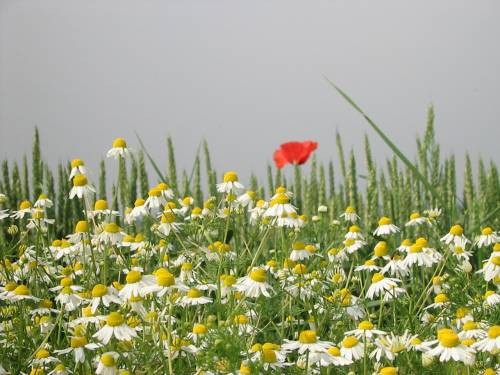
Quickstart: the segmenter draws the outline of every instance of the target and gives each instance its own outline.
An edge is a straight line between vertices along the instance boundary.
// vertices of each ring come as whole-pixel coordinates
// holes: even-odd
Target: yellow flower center
[[[88,232],[89,229],[88,224],[86,221],[78,221],[78,222],[75,227],[75,232],[77,233],[81,233]]]
[[[66,277],[62,279],[61,278],[60,284],[61,286],[66,287],[73,285],[73,282],[71,278],[67,277]]]
[[[198,334],[196,335],[204,334],[207,332],[207,328],[205,325],[201,324],[194,324],[192,331],[193,334]]]
[[[385,241],[381,241],[379,242],[378,242],[374,249],[374,252],[377,257],[381,257],[386,255],[388,251],[388,247],[386,242]]]
[[[375,283],[379,282],[384,279],[384,275],[381,273],[375,273],[372,277],[372,282]]]
[[[500,266],[500,256],[495,256],[493,257],[492,257],[491,261],[494,265],[499,266]]]
[[[70,342],[70,346],[73,348],[79,348],[85,346],[88,342],[85,336],[75,336],[71,338]]]
[[[114,327],[122,325],[125,321],[122,315],[118,312],[111,312],[107,317],[106,322],[108,326]]]
[[[342,342],[342,346],[345,348],[351,348],[355,346],[359,343],[359,340],[354,336],[347,336]]]
[[[459,319],[463,318],[469,313],[469,309],[468,309],[464,307],[458,307],[456,313],[456,318]]]
[[[294,242],[292,245],[293,250],[303,250],[305,248],[305,244],[302,242],[297,241],[299,242]]]
[[[45,349],[41,349],[36,352],[35,357],[38,359],[44,359],[50,356],[50,354],[48,350]]]
[[[457,334],[451,330],[445,329],[441,330],[438,334],[438,339],[441,345],[447,348],[450,348],[458,346],[460,344],[460,340]]]
[[[166,271],[165,272],[161,272],[156,274],[156,280],[158,285],[163,287],[167,287],[175,284],[175,278],[170,272]]]
[[[414,346],[419,345],[422,343],[422,340],[417,337],[414,338],[410,340],[410,344]]]
[[[225,275],[222,279],[224,286],[228,286],[227,287],[234,285],[236,282],[237,281],[235,276],[231,275]]]
[[[344,241],[344,245],[347,247],[351,246],[355,244],[355,240],[351,238],[349,238]]]
[[[150,197],[157,197],[161,196],[161,190],[157,188],[152,188],[154,189],[149,190],[148,195]]]
[[[332,346],[326,351],[332,356],[337,357],[341,355],[340,349],[338,347]]]
[[[76,158],[71,161],[71,167],[74,168],[81,166],[84,166],[84,161],[80,159]]]
[[[277,361],[277,356],[274,350],[263,350],[262,353],[262,361],[265,363],[276,363]]]
[[[101,200],[97,200],[94,205],[94,210],[99,211],[105,210],[108,209],[108,205],[106,200],[100,199]]]
[[[192,210],[192,214],[195,215],[200,215],[202,213],[202,209],[199,207],[194,207]]]
[[[44,299],[40,301],[39,306],[39,307],[44,308],[52,308],[53,304],[49,299]]]
[[[455,246],[454,248],[454,252],[457,254],[462,254],[464,251],[463,247],[459,246]]]
[[[293,272],[296,274],[301,275],[306,273],[307,272],[307,268],[306,265],[299,263],[293,268]]]
[[[473,321],[468,321],[464,324],[463,329],[465,331],[477,329],[477,323]]]
[[[257,282],[266,282],[267,278],[267,274],[265,270],[260,268],[259,268],[251,271],[249,277],[253,280]]]
[[[241,315],[236,315],[234,318],[234,323],[239,325],[246,324],[247,324],[249,320],[247,316],[245,315],[239,314]]]
[[[44,211],[41,209],[36,209],[36,210],[32,212],[32,218],[35,219],[43,219],[44,217]]]
[[[248,366],[248,365],[243,362],[242,363],[240,367],[239,372],[242,375],[251,375],[252,373],[251,367]]]
[[[417,212],[415,212],[411,214],[410,217],[411,220],[420,218],[421,217],[419,213]]]
[[[349,214],[353,214],[357,212],[356,211],[354,207],[350,206],[349,206],[345,209],[345,213]]]
[[[409,251],[411,253],[421,253],[423,250],[422,246],[418,244],[413,244],[415,245],[411,245]]]
[[[234,182],[238,181],[238,176],[236,172],[232,171],[229,171],[225,173],[223,179],[225,183],[230,182]]]
[[[363,263],[365,264],[363,265],[368,266],[372,266],[376,265],[376,264],[375,260],[371,259],[369,259]]]
[[[500,334],[500,325],[495,325],[491,327],[490,327],[488,331],[488,338],[492,339],[496,339]]]
[[[492,234],[493,232],[492,228],[490,227],[484,227],[486,228],[482,229],[481,233],[482,235],[486,235],[487,236]]]
[[[434,301],[436,303],[444,303],[449,301],[448,297],[443,293],[441,293],[435,296]]]
[[[60,247],[61,245],[61,240],[55,240],[52,242],[52,246],[55,247]]]
[[[129,284],[135,283],[139,282],[142,278],[142,274],[138,271],[133,270],[129,272],[128,273],[126,277],[126,282]]]
[[[498,242],[494,244],[493,249],[494,252],[500,251],[500,242]]]
[[[25,296],[30,294],[29,291],[29,290],[26,285],[20,285],[16,287],[13,292],[16,295],[21,295]]]
[[[98,284],[94,286],[91,293],[92,297],[97,298],[97,297],[101,297],[107,294],[108,290],[108,289],[105,285],[101,284]]]
[[[379,226],[386,225],[388,225],[392,223],[391,219],[387,217],[383,216],[385,217],[380,218],[378,222]]]
[[[120,227],[115,223],[107,223],[104,229],[105,232],[112,233],[118,233],[120,231]]]
[[[401,244],[402,246],[406,246],[407,247],[412,245],[413,244],[411,240],[409,239],[404,239]]]
[[[284,186],[280,186],[276,188],[275,191],[276,194],[285,193],[286,193],[286,188]]]
[[[175,217],[174,213],[167,211],[162,214],[161,221],[163,223],[171,223],[175,222]]]
[[[398,368],[394,367],[385,367],[381,369],[380,368],[379,374],[382,375],[397,375],[398,373]]]
[[[31,202],[30,202],[26,200],[25,200],[21,202],[19,208],[21,210],[25,210],[30,208],[31,206]]]
[[[100,362],[103,364],[107,367],[114,367],[115,365],[115,358],[110,354],[103,354],[100,359]]]
[[[316,343],[317,341],[316,331],[312,330],[303,330],[305,331],[301,331],[299,335],[299,342],[303,344],[309,344]]]
[[[289,197],[285,194],[281,193],[283,194],[278,194],[277,197],[276,197],[271,201],[271,205],[282,204],[288,204],[289,202]]]
[[[421,247],[426,247],[428,244],[428,242],[426,238],[421,237],[419,238],[414,242],[418,245],[423,246]]]
[[[374,326],[371,322],[367,321],[363,321],[359,323],[358,328],[360,330],[371,330],[375,327]]]
[[[183,271],[188,271],[192,270],[193,266],[192,263],[187,262],[182,264],[181,269]]]
[[[199,298],[203,296],[202,291],[196,288],[191,288],[187,293],[187,297],[192,298]]]
[[[127,147],[127,143],[126,143],[125,139],[121,138],[117,138],[113,141],[112,146],[112,148],[125,148]]]
[[[463,230],[462,226],[457,224],[458,225],[453,225],[450,229],[449,233],[455,236],[461,236],[463,234]]]
[[[73,180],[73,186],[79,187],[84,186],[86,186],[88,181],[87,182],[87,177],[84,175],[76,175]]]
[[[356,225],[353,225],[349,227],[349,232],[352,233],[357,233],[361,231],[360,227]]]

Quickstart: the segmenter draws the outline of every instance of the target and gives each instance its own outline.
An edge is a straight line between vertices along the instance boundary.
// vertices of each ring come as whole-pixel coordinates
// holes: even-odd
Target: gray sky
[[[124,136],[132,147],[139,148],[133,132],[138,131],[157,161],[163,162],[166,154],[165,139],[169,133],[174,139],[180,167],[191,168],[197,146],[204,136],[209,141],[215,165],[219,170],[234,169],[246,177],[251,170],[262,176],[275,148],[284,141],[312,139],[319,142],[318,158],[325,161],[336,156],[334,133],[337,128],[343,136],[346,149],[363,150],[363,133],[369,133],[379,162],[387,155],[386,148],[368,126],[324,81],[323,74],[345,89],[392,137],[412,157],[415,153],[415,135],[424,129],[426,108],[431,102],[435,104],[437,133],[445,154],[456,152],[460,163],[467,149],[476,160],[479,154],[498,163],[500,65],[500,1],[469,1],[454,0],[424,1],[382,0],[378,1],[208,0],[193,1],[59,0],[40,1],[22,0],[0,0],[0,158],[20,159],[23,153],[30,153],[33,128],[37,124],[41,131],[44,156],[54,167],[57,161],[80,157],[96,172],[99,159],[103,157],[115,137]]]

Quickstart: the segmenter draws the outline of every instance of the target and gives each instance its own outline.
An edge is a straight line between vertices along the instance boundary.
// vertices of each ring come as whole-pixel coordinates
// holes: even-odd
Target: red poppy
[[[281,168],[287,164],[304,164],[308,159],[310,155],[317,147],[317,142],[311,141],[307,141],[301,142],[293,141],[291,142],[283,143],[278,150],[275,151],[273,157],[277,167]]]

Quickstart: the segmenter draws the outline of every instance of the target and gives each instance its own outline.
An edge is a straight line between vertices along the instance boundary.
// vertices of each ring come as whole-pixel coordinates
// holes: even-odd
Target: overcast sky
[[[126,137],[131,147],[140,148],[133,132],[138,131],[154,157],[162,164],[166,154],[165,139],[169,134],[174,138],[179,166],[191,168],[197,146],[204,137],[208,140],[216,167],[220,170],[235,169],[246,177],[251,170],[262,176],[275,148],[284,141],[312,139],[319,141],[318,158],[324,161],[336,158],[334,135],[336,128],[343,135],[346,149],[363,150],[363,133],[369,133],[379,162],[387,155],[386,148],[363,120],[326,83],[323,76],[330,78],[348,92],[410,156],[415,155],[415,135],[424,131],[426,107],[433,102],[436,112],[436,131],[445,154],[456,152],[460,163],[467,149],[476,161],[479,155],[499,163],[500,115],[500,2],[496,0],[385,1],[201,0],[82,1],[60,0],[0,0],[0,157],[19,160],[24,153],[30,153],[33,128],[36,124],[41,132],[44,157],[55,167],[57,161],[80,157],[94,170],[116,136]]]

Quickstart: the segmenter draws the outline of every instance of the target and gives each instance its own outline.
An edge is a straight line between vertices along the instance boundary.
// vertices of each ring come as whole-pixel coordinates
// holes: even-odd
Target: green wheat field
[[[339,133],[330,144],[319,144],[332,150],[331,161],[322,162],[312,152],[302,164],[291,162],[282,169],[267,165],[267,179],[239,180],[238,171],[215,171],[207,143],[203,143],[190,170],[177,171],[173,140],[167,137],[167,165],[153,160],[140,139],[112,139],[95,181],[88,175],[85,161],[76,158],[51,170],[43,158],[39,132],[35,128],[32,157],[17,161],[2,161],[0,179],[0,374],[365,374],[500,374],[500,185],[497,164],[482,160],[473,166],[468,155],[458,155],[466,161],[464,171],[456,171],[454,155],[443,159],[434,130],[434,111],[430,107],[422,136],[416,139],[416,155],[401,152],[382,131],[350,98],[337,89],[364,118],[395,154],[385,165],[375,165],[367,136],[364,140],[364,157],[359,161],[352,152],[345,154]],[[109,181],[107,168],[112,168],[117,181]],[[362,165],[367,175],[356,172]]]

